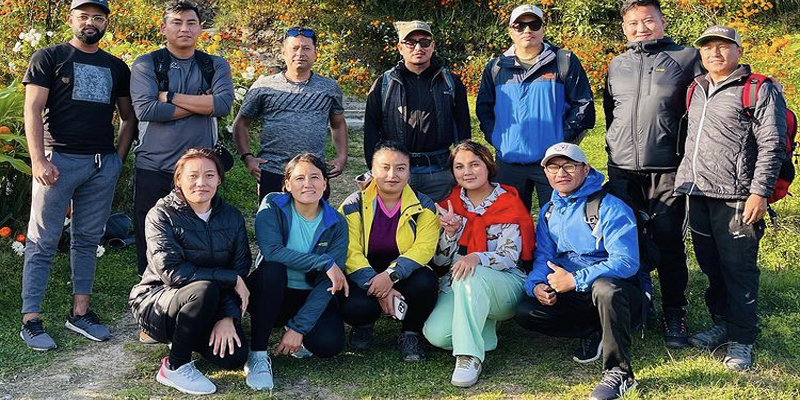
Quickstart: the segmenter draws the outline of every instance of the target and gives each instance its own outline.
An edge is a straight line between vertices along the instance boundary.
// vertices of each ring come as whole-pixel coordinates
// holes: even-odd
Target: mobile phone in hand
[[[402,297],[398,296],[394,296],[393,299],[394,318],[401,321],[404,319],[408,308],[407,304]]]

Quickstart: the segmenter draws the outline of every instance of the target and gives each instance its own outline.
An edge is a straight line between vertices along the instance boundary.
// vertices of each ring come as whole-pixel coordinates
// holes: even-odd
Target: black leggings
[[[396,283],[393,288],[402,294],[408,306],[408,310],[402,324],[402,330],[420,333],[425,322],[435,306],[438,296],[438,281],[436,275],[430,268],[422,267],[416,270],[406,278]],[[349,297],[338,296],[344,321],[350,325],[357,326],[372,325],[378,320],[382,313],[382,309],[376,297],[368,296],[366,291],[360,288],[353,282],[349,281]]]
[[[218,283],[207,281],[196,281],[176,290],[170,303],[166,315],[164,315],[166,332],[148,332],[157,337],[170,338],[172,343],[169,355],[169,361],[172,368],[177,368],[191,361],[192,352],[195,351],[211,363],[223,369],[241,369],[248,358],[248,347],[244,333],[238,321],[234,322],[237,334],[242,342],[242,347],[234,347],[234,354],[230,354],[227,349],[224,358],[213,354],[213,347],[208,344],[211,331],[218,320],[217,310],[220,305],[222,289]]]
[[[282,327],[297,314],[304,305],[312,291],[287,288],[287,274],[285,265],[273,262],[262,262],[256,270],[246,279],[247,285],[251,292],[250,302],[248,307],[251,317],[252,339],[252,351],[263,351],[268,349],[269,337],[273,328]],[[344,344],[344,326],[335,298],[331,298],[326,307],[312,328],[303,338],[303,345],[313,354],[322,358],[333,357],[342,351]],[[324,285],[328,277],[320,272],[318,285]]]

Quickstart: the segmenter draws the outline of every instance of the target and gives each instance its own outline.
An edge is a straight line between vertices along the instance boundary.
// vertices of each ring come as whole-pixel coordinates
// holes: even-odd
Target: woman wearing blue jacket
[[[278,354],[291,354],[299,358],[310,353],[322,357],[333,357],[342,350],[344,342],[344,325],[333,295],[341,289],[347,297],[349,288],[343,273],[348,247],[348,227],[344,217],[331,207],[322,197],[327,185],[328,177],[324,162],[311,153],[301,153],[293,158],[285,168],[284,193],[270,193],[263,200],[256,216],[255,227],[260,254],[257,260],[258,268],[249,276],[254,299],[250,304],[251,321],[254,326],[251,350],[245,369],[247,385],[255,389],[271,389],[273,385],[271,363],[267,352],[270,333],[274,327],[285,327],[285,332],[275,351]]]

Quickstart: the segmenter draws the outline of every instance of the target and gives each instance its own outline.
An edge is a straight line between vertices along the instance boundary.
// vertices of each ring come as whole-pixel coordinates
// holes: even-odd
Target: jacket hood
[[[626,50],[635,50],[640,49],[647,52],[655,52],[662,51],[664,47],[668,46],[675,45],[674,41],[668,37],[662,37],[664,38],[642,41],[631,41],[627,42],[626,46]]]
[[[602,185],[605,178],[603,174],[592,168],[587,175],[582,185],[573,193],[566,197],[561,197],[555,189],[552,193],[551,200],[555,205],[562,205],[569,201],[576,201],[585,198],[594,193],[602,189]]]

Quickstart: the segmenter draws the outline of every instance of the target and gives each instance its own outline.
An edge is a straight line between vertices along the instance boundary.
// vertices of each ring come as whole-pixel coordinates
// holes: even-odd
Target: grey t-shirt
[[[262,169],[272,173],[283,174],[283,169],[290,159],[301,152],[310,152],[324,159],[324,149],[329,130],[329,118],[331,114],[340,114],[344,112],[342,104],[342,93],[337,83],[333,80],[313,73],[307,81],[298,83],[287,80],[282,72],[268,76],[261,76],[252,86],[247,94],[239,111],[240,115],[249,119],[262,118],[261,149],[259,156],[269,162],[262,165]]]
[[[136,157],[135,166],[140,169],[172,172],[178,159],[189,147],[213,147],[217,139],[217,118],[226,116],[230,112],[233,99],[233,87],[230,68],[225,58],[212,56],[215,71],[211,87],[214,100],[213,113],[208,116],[194,114],[177,120],[171,121],[176,105],[158,101],[158,87],[151,53],[137,57],[132,67],[130,92],[135,113],[139,121],[139,142],[134,149]],[[194,57],[184,60],[171,56],[170,67],[168,72],[169,90],[176,93],[194,95],[204,94],[210,89],[202,76],[202,72]]]

